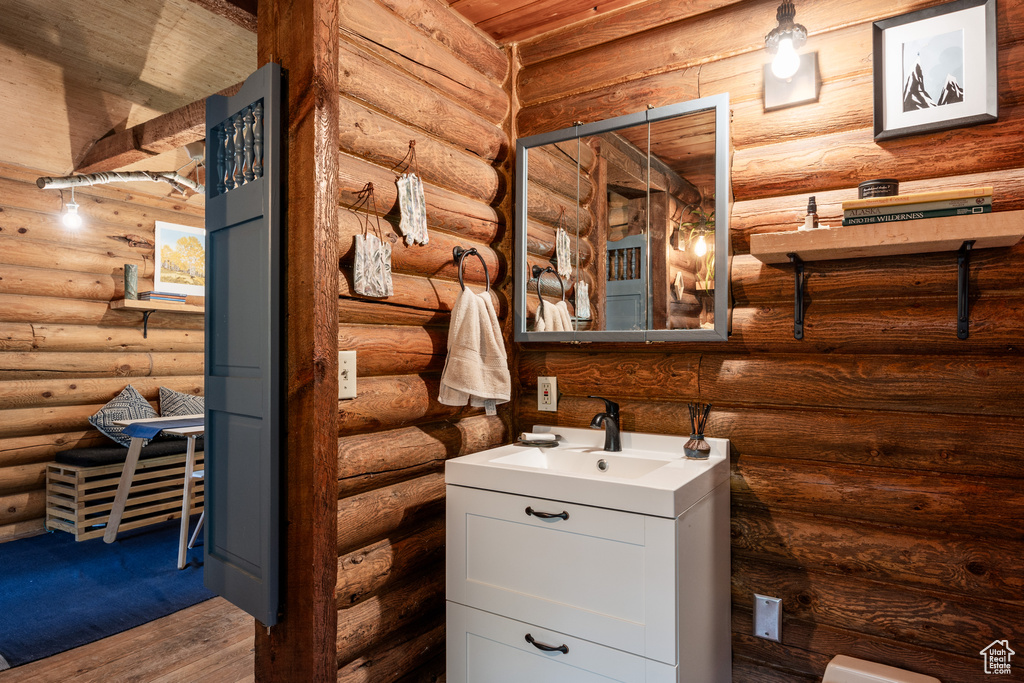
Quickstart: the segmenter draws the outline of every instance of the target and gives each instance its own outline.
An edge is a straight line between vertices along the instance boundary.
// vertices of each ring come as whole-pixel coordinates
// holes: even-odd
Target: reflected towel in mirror
[[[553,304],[542,300],[537,310],[535,325],[535,331],[573,331],[573,326],[566,301],[559,301]]]

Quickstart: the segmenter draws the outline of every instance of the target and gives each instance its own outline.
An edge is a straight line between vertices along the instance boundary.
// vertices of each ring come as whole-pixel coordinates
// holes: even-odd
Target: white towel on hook
[[[537,310],[534,331],[540,332],[549,331],[573,331],[573,326],[566,301],[559,301],[553,304],[542,300]]]
[[[469,404],[475,407],[486,407],[490,413],[495,404],[510,401],[511,383],[503,337],[489,291],[477,294],[466,288],[458,296],[452,314],[447,346],[448,353],[441,379],[438,399],[441,404],[456,406]]]

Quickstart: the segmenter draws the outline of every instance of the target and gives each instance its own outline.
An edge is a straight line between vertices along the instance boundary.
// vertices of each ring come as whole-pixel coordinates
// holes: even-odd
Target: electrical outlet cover
[[[779,598],[754,594],[754,628],[753,635],[762,638],[774,641],[781,642],[781,627],[782,623],[781,614],[782,606]]]
[[[556,377],[538,377],[538,411],[557,412],[558,393],[557,388],[557,381]]]
[[[339,375],[338,394],[338,399],[347,399],[356,398],[357,394],[356,383],[356,351],[338,351],[338,371]]]

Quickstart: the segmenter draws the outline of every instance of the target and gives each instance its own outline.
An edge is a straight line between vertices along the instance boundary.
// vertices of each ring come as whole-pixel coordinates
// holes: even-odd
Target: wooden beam
[[[263,0],[260,4],[257,38],[258,65],[277,62],[288,72],[285,117],[287,149],[285,276],[285,385],[284,508],[283,609],[280,621],[269,629],[256,626],[255,681],[329,683],[337,678],[335,589],[338,560],[336,522],[337,509],[338,255],[337,199],[338,193],[338,41],[340,36],[337,0]]]
[[[187,144],[205,139],[205,98],[122,131],[111,134],[95,142],[74,170],[78,173],[93,173],[113,171],[158,154],[175,150]],[[230,96],[237,93],[242,84],[238,83],[216,94]]]
[[[258,0],[191,0],[196,4],[216,15],[225,18],[239,26],[254,33],[257,33],[257,12]]]

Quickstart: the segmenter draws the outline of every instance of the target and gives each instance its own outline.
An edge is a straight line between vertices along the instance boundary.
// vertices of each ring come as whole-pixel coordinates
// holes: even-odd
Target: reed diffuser
[[[704,439],[704,431],[711,408],[711,404],[691,403],[688,406],[690,417],[691,431],[690,438],[684,446],[684,455],[690,459],[709,459],[711,447]]]

